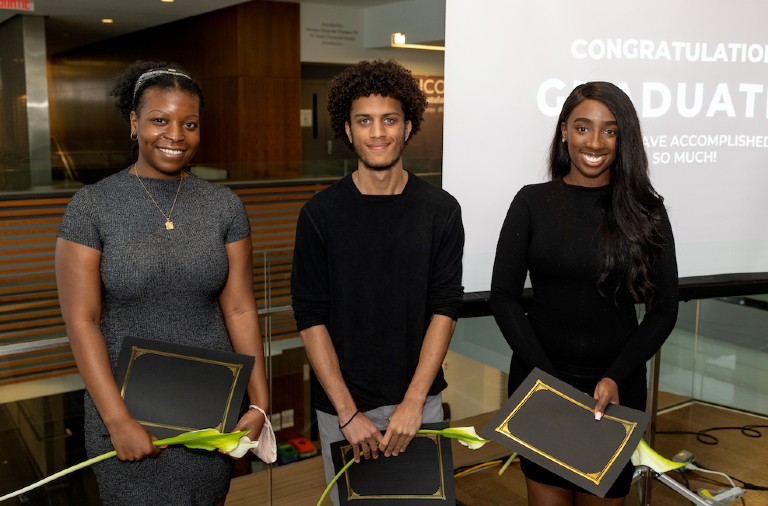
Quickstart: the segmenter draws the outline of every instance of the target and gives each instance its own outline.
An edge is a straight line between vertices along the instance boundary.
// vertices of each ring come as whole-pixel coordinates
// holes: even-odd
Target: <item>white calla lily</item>
[[[244,435],[240,439],[237,447],[226,453],[235,458],[241,458],[249,451],[256,448],[260,442],[249,440],[251,439]]]
[[[642,439],[641,439],[637,447],[634,451],[630,459],[633,465],[638,466],[646,466],[657,473],[662,474],[668,471],[682,468],[686,466],[687,462],[676,462],[665,458],[660,455],[654,450]]]
[[[447,438],[456,439],[463,445],[468,447],[471,449],[478,449],[485,445],[488,441],[477,434],[474,426],[468,426],[466,427],[451,427],[440,430],[420,430],[419,433],[424,434],[437,434]]]

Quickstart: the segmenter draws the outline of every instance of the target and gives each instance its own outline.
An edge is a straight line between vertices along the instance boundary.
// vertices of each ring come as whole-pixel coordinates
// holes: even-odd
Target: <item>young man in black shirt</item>
[[[441,369],[462,300],[461,276],[464,235],[459,204],[453,197],[404,169],[402,154],[409,139],[418,132],[427,101],[412,74],[397,63],[377,60],[355,64],[334,78],[329,89],[329,109],[332,129],[358,156],[357,170],[320,192],[305,204],[298,219],[292,277],[292,294],[295,319],[313,369],[312,394],[317,416],[328,482],[334,475],[329,443],[346,439],[352,444],[354,453],[369,458],[396,456],[405,450],[422,423],[443,421],[440,392],[447,386]],[[339,504],[335,489],[331,499]]]

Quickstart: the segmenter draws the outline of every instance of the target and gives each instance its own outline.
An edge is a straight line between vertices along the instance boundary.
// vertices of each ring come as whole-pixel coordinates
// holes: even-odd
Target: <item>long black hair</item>
[[[647,157],[644,147],[639,119],[630,98],[619,88],[610,82],[587,82],[576,87],[565,101],[556,126],[550,149],[549,167],[551,179],[561,179],[570,172],[571,166],[567,143],[562,142],[561,125],[565,124],[574,108],[586,99],[598,100],[611,110],[618,124],[618,135],[616,147],[616,158],[610,172],[611,193],[604,203],[604,213],[601,236],[602,271],[597,284],[604,296],[615,295],[623,280],[635,302],[645,302],[647,306],[652,306],[655,287],[653,281],[655,263],[664,240],[662,225],[663,198],[657,193],[650,182]]]

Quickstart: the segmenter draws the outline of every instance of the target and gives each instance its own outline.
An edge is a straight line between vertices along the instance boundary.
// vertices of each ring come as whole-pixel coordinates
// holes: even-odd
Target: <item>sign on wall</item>
[[[34,0],[0,0],[0,9],[7,10],[15,10],[26,11],[30,12],[34,11]]]
[[[427,97],[428,105],[425,114],[442,114],[444,110],[444,78],[441,76],[423,76],[415,75],[414,77],[418,79],[420,87]]]

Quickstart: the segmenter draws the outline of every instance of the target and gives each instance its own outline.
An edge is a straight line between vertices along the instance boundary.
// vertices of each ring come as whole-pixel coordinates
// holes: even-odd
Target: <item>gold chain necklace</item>
[[[184,179],[184,173],[181,174],[178,187],[171,207],[167,215],[165,213],[152,196],[140,178],[139,171],[136,163],[133,166],[137,179],[152,202],[165,219],[165,226],[166,230],[174,230],[174,225],[171,216],[181,189],[182,183]]]

